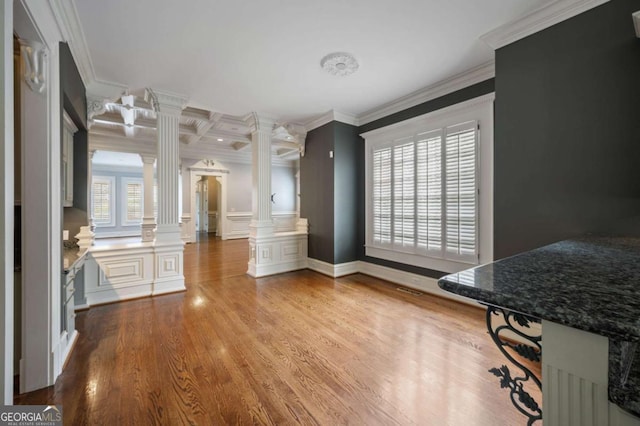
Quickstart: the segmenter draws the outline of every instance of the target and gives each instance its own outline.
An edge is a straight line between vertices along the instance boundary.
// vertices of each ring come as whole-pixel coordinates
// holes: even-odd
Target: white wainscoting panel
[[[222,235],[222,240],[230,239],[249,238],[249,226],[252,219],[252,212],[234,212],[226,214],[226,233]],[[273,212],[272,217],[274,224],[274,232],[279,233],[296,231],[296,228],[298,217],[296,212]]]
[[[241,212],[239,213],[227,213],[225,220],[227,225],[225,228],[225,232],[222,236],[223,240],[229,239],[248,238],[249,236],[249,225],[251,221],[252,216],[252,212]]]
[[[260,277],[307,268],[307,251],[308,237],[306,232],[286,232],[284,233],[276,233],[270,236],[254,237],[249,237],[250,249],[250,257],[247,273],[254,277]]]
[[[85,277],[85,293],[88,305],[106,303],[150,295],[152,290],[154,275],[153,264],[154,266],[153,249],[149,242],[136,247],[95,247],[90,249],[85,266],[88,272]]]

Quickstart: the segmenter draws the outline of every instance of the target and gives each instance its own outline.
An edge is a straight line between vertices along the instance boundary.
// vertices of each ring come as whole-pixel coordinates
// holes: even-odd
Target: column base
[[[262,237],[273,236],[275,232],[275,226],[272,220],[267,220],[261,221],[253,219],[249,225],[249,232],[250,236],[255,238]]]
[[[179,225],[180,224],[162,225],[158,224],[156,229],[155,236],[156,241],[166,243],[172,243],[179,242],[183,244],[181,236],[181,231]]]
[[[149,242],[155,240],[155,231],[156,225],[154,219],[150,219],[144,218],[141,227],[141,234],[143,242]]]

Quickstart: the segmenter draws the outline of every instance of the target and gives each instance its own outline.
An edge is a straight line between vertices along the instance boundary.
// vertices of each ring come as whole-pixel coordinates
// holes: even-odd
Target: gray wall
[[[640,8],[640,1],[614,0],[603,5],[500,49],[496,53],[496,70],[494,196],[494,254],[497,259],[578,234],[608,228],[621,218],[637,215],[640,192],[640,41],[635,37],[631,14]]]
[[[334,263],[338,264],[357,260],[364,248],[359,239],[359,230],[363,222],[358,219],[364,212],[364,143],[359,134],[357,127],[339,122],[333,122],[334,142]]]
[[[227,182],[228,189],[227,202],[227,208],[229,212],[252,212],[252,165],[233,163],[225,163],[224,167],[226,167],[229,171]],[[272,188],[271,193],[277,193],[274,198],[275,202],[272,206],[272,212],[286,211],[290,212],[296,210],[296,180],[295,176],[296,170],[291,167],[272,166]]]
[[[314,129],[307,134],[305,145],[305,155],[300,160],[300,181],[301,217],[307,219],[309,224],[308,251],[308,257],[334,264],[334,184],[333,161],[329,156],[329,151],[334,150],[334,122],[330,122],[318,128]]]
[[[62,228],[70,231],[70,238],[74,237],[79,231],[81,226],[88,226],[88,216],[87,212],[88,206],[87,194],[88,176],[88,139],[86,127],[87,109],[85,88],[67,43],[60,43],[60,82],[61,106],[73,121],[79,130],[74,134],[73,153],[73,165],[74,169],[73,180],[74,199],[72,207],[63,209],[62,222]],[[61,131],[60,140],[64,140],[62,134],[64,128],[62,114],[60,118]],[[62,147],[59,155],[62,162]],[[61,176],[61,183],[65,178]]]

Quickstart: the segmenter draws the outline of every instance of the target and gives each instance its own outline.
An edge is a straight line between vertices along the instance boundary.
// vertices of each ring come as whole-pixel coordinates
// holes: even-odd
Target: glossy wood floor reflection
[[[505,362],[486,333],[482,311],[429,296],[416,296],[396,291],[396,286],[361,274],[335,280],[308,270],[255,280],[245,275],[248,258],[247,240],[211,240],[185,247],[186,292],[95,307],[76,316],[80,338],[64,371],[53,387],[16,397],[16,404],[63,404],[64,425],[298,424],[415,425],[519,425],[527,422],[511,405],[507,391],[499,388],[498,379],[486,371]]]

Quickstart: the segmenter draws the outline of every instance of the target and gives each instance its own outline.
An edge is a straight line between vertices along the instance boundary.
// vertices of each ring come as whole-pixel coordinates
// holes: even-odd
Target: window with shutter
[[[367,191],[366,255],[448,272],[462,269],[459,264],[478,264],[480,255],[479,146],[479,116],[491,126],[493,95],[470,103],[480,105],[474,110],[466,104],[451,109],[464,112],[456,114],[438,113],[433,121],[420,117],[409,120],[405,126],[401,123],[364,134],[368,152],[366,161]],[[492,131],[488,132],[486,153],[492,153]],[[484,249],[492,256],[491,237],[487,237]],[[487,230],[491,230],[492,218],[487,217],[483,223]],[[492,174],[491,162],[486,173]],[[486,199],[484,206],[490,205],[490,198]],[[435,259],[434,263],[423,259]],[[492,182],[488,177],[484,182]],[[491,213],[490,207],[484,211]]]

